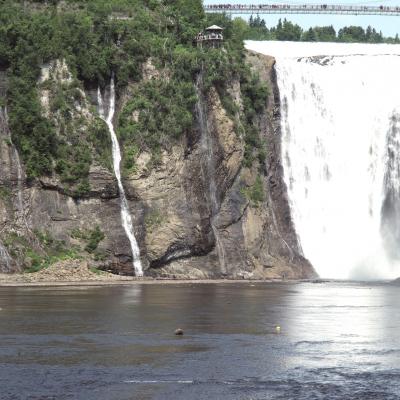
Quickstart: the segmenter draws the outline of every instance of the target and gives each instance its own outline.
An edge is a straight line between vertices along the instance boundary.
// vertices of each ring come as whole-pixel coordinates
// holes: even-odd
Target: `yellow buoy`
[[[280,333],[281,332],[281,328],[278,324],[275,328],[277,333]]]

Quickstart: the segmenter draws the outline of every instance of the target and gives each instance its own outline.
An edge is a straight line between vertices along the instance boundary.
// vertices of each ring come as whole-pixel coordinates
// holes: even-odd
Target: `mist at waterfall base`
[[[277,77],[281,106],[282,160],[293,220],[304,253],[322,278],[371,280],[380,279],[392,279],[400,276],[400,90],[400,45],[273,42],[246,42],[248,49],[275,57]]]
[[[143,271],[140,258],[140,250],[134,234],[133,224],[128,205],[124,188],[122,182],[120,169],[121,155],[119,143],[114,128],[113,122],[115,111],[115,101],[116,95],[115,90],[114,77],[112,77],[109,89],[108,113],[107,117],[105,116],[104,103],[100,89],[98,87],[98,97],[99,115],[106,123],[110,133],[112,144],[112,152],[114,173],[118,183],[121,206],[121,219],[122,225],[130,243],[132,254],[132,258],[135,276],[143,276]]]

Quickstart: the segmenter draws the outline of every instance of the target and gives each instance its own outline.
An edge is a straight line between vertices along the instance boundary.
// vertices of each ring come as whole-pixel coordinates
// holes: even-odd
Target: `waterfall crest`
[[[114,129],[113,120],[115,112],[115,88],[114,77],[112,77],[110,85],[110,91],[108,112],[107,116],[105,115],[104,104],[100,89],[98,87],[98,101],[100,117],[106,122],[109,130],[112,142],[112,146],[113,166],[118,185],[120,195],[121,213],[121,217],[122,225],[129,240],[131,248],[134,270],[136,276],[143,276],[143,271],[140,256],[140,250],[134,234],[133,224],[131,216],[129,211],[128,204],[124,188],[122,182],[120,169],[121,155],[119,143]]]
[[[321,277],[344,279],[391,279],[400,275],[400,207],[400,131],[399,127],[400,97],[396,89],[400,84],[400,46],[325,44],[323,48],[307,43],[289,46],[285,56],[285,43],[265,43],[256,45],[258,51],[274,56],[276,50],[276,70],[281,103],[282,155],[285,181],[287,186],[293,220],[305,255],[311,262]]]

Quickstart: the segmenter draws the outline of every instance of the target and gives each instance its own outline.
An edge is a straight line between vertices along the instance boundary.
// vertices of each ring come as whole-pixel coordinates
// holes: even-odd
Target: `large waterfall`
[[[276,57],[277,78],[281,103],[282,159],[292,214],[296,230],[305,255],[312,263],[321,277],[345,279],[371,279],[392,278],[400,276],[400,58],[400,46],[390,45],[377,45],[265,42],[247,42],[247,48]]]
[[[110,92],[108,109],[108,113],[107,117],[105,116],[104,105],[100,89],[98,89],[98,101],[100,117],[106,122],[111,136],[112,144],[113,168],[118,184],[120,196],[121,210],[121,216],[122,224],[130,243],[131,247],[134,268],[136,276],[142,276],[143,272],[140,257],[140,251],[134,233],[133,225],[124,188],[122,182],[120,169],[121,155],[119,143],[114,129],[113,120],[115,112],[115,89],[114,78],[112,78],[110,85]]]

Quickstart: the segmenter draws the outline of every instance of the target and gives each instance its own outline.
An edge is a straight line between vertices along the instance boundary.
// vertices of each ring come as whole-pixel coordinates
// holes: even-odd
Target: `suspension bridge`
[[[204,6],[204,8],[207,13],[222,13],[234,15],[235,14],[323,14],[346,15],[372,15],[395,16],[400,16],[400,6],[382,6],[344,5],[320,4],[235,4],[209,4]]]

